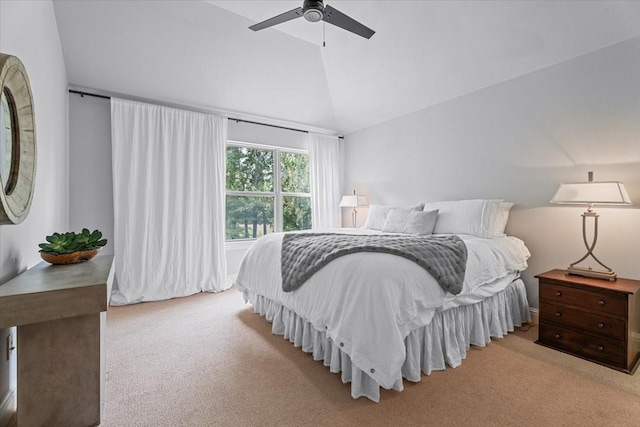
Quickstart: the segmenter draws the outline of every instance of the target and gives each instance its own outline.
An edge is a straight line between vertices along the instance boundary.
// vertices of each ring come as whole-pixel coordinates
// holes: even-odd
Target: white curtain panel
[[[115,219],[114,232],[116,278],[118,286],[111,298],[111,305],[121,305],[186,296],[203,291],[216,292],[231,287],[227,279],[225,248],[225,169],[227,122],[225,118],[154,105],[112,98],[111,102],[112,150]]]
[[[340,165],[339,158],[339,137],[309,133],[309,144],[312,210],[312,229],[317,230],[339,228],[341,224],[341,211],[339,207],[341,196],[339,179],[340,175],[339,169]]]

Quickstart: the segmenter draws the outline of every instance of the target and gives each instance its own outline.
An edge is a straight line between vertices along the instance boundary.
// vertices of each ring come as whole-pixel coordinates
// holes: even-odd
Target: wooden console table
[[[82,427],[99,425],[105,374],[104,353],[104,336],[106,317],[108,289],[107,283],[113,256],[101,256],[80,264],[54,266],[43,262],[21,274],[0,287],[0,329],[17,326],[18,345],[17,350],[17,421],[19,427],[40,426],[77,426]]]

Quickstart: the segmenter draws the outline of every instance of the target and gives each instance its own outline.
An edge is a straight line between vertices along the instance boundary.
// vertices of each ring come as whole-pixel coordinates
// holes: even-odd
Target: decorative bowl
[[[58,265],[71,264],[87,261],[95,257],[98,252],[98,249],[92,249],[94,250],[78,251],[66,254],[62,254],[58,255],[45,252],[40,252],[42,258],[46,261],[52,264]]]

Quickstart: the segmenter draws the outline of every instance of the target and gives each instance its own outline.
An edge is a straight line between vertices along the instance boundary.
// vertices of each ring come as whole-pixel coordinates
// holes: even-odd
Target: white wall
[[[249,123],[230,120],[228,124],[228,139],[246,142],[276,146],[280,147],[307,150],[307,132],[292,131],[280,128],[258,125]]]
[[[53,7],[50,1],[27,2],[1,1],[0,6],[0,52],[20,57],[26,68],[30,80],[33,96],[36,123],[37,143],[37,169],[33,203],[28,217],[20,225],[0,225],[0,285],[41,261],[37,245],[44,241],[45,236],[55,231],[64,231],[68,229],[69,220],[68,199],[68,178],[67,77]],[[4,358],[7,330],[2,330],[0,336],[0,403],[15,390],[15,356],[9,365]]]
[[[581,234],[581,208],[550,206],[548,202],[561,182],[586,181],[588,171],[594,171],[596,180],[618,180],[623,182],[637,206],[629,208],[596,208],[600,215],[600,230],[596,254],[622,277],[640,279],[640,130],[640,37],[472,93],[405,116],[347,135],[343,144],[343,193],[348,194],[352,188],[369,197],[371,203],[392,204],[411,204],[429,200],[451,200],[471,198],[502,198],[515,202],[506,232],[524,240],[532,254],[524,277],[531,305],[537,307],[537,282],[532,276],[553,268],[563,268],[586,253]],[[367,211],[362,209],[359,217],[363,222]],[[344,212],[343,224],[348,224],[348,212]]]

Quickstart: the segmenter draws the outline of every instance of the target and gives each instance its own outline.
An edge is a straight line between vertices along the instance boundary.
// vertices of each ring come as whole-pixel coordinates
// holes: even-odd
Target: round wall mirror
[[[0,123],[1,128],[0,133],[0,180],[4,185],[4,193],[9,194],[15,189],[15,185],[17,178],[17,173],[19,166],[19,157],[20,157],[18,133],[12,131],[17,128],[17,115],[15,105],[8,90],[4,90],[1,94]]]
[[[27,74],[23,64],[17,57],[0,53],[0,224],[18,224],[26,218],[32,201],[35,181],[36,163],[36,138],[32,96],[31,90]]]

